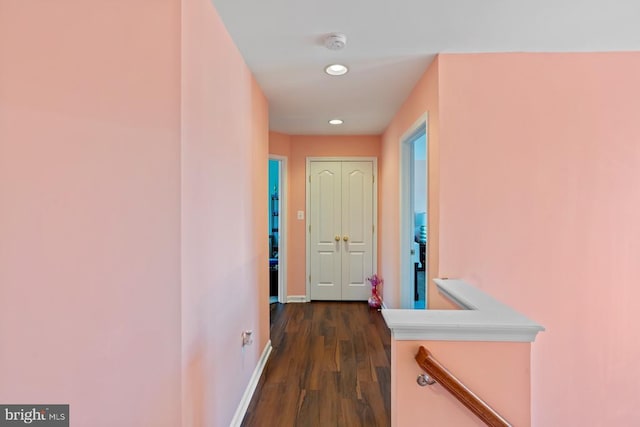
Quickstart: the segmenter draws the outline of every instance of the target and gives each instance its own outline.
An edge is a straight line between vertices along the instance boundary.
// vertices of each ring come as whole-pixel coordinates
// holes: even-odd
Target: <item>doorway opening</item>
[[[425,309],[427,305],[427,283],[428,273],[427,269],[428,213],[428,158],[427,115],[425,114],[401,138],[400,192],[401,198],[400,204],[401,232],[401,307],[409,309]]]
[[[286,180],[286,157],[271,155],[269,157],[269,177],[268,181],[269,189],[268,213],[269,245],[269,302],[274,303],[278,302],[282,303],[286,302],[286,267],[285,263],[286,257],[286,192],[284,191]]]

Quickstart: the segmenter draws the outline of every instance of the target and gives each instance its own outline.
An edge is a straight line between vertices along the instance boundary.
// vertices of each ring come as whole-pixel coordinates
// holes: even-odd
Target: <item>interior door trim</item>
[[[306,157],[305,178],[305,229],[306,273],[305,277],[306,287],[306,302],[310,302],[311,290],[310,276],[311,252],[309,234],[309,229],[310,223],[308,214],[310,210],[310,184],[309,180],[310,172],[310,164],[314,161],[371,161],[373,164],[373,222],[374,226],[373,235],[373,272],[377,273],[378,257],[378,161],[377,157],[360,157],[356,156],[340,157],[315,157]]]

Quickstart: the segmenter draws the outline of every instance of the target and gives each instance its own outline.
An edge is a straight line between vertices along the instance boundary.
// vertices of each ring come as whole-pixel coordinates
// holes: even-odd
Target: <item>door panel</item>
[[[335,241],[335,236],[340,235],[341,229],[341,166],[339,162],[311,162],[310,202],[309,223],[311,227],[310,237],[311,241],[311,258],[310,273],[311,277],[310,298],[314,300],[341,300],[341,274],[340,241]]]
[[[347,241],[343,241],[342,266],[342,300],[366,300],[370,295],[370,288],[366,279],[373,274],[373,164],[369,160],[359,162],[342,162],[342,229],[343,235],[348,237]]]
[[[365,253],[359,252],[350,252],[348,258],[348,268],[346,269],[349,276],[347,279],[346,283],[353,284],[361,285],[365,283],[365,278],[371,276],[366,274],[366,268]],[[371,294],[368,292],[367,297]]]

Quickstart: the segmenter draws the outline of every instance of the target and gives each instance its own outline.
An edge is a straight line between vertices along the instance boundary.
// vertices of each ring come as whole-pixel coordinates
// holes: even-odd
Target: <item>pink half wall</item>
[[[417,364],[415,356],[420,346],[424,346],[433,356],[440,363],[474,393],[514,426],[523,427],[530,426],[530,343],[483,342],[427,341],[398,341],[392,338],[392,380],[392,426],[397,427],[413,426],[464,427],[485,426],[485,424],[438,383],[422,387],[416,381],[418,375],[424,372]]]
[[[637,302],[640,298],[640,220],[640,143],[640,53],[518,54],[442,55],[440,63],[440,274],[469,281],[546,326],[532,347],[532,392],[533,424],[537,426],[577,425],[640,425],[640,415],[636,407],[640,386]]]

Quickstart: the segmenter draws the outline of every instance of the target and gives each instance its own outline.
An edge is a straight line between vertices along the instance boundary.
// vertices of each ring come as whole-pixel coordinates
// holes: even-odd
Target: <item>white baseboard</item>
[[[269,340],[266,344],[261,356],[246,388],[239,405],[230,424],[230,427],[240,427],[245,415],[254,393],[263,371],[272,349],[271,341]]]
[[[306,296],[307,295],[290,295],[288,296],[287,297],[287,303],[304,303],[308,302]]]

